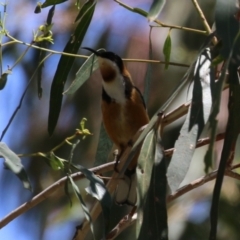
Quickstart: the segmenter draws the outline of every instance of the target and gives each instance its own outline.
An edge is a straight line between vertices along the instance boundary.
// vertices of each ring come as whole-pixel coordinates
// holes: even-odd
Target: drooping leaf
[[[139,206],[139,210],[142,209],[146,200],[146,195],[150,185],[150,181],[151,177],[152,169],[154,162],[155,149],[156,141],[155,130],[152,129],[147,135],[144,141],[139,155],[138,162],[137,172],[138,186],[138,194]],[[142,214],[144,213],[140,211],[138,215],[138,223],[142,222],[141,218],[143,218]],[[142,224],[138,224],[138,228],[140,228]],[[137,231],[139,232],[141,230],[140,229]]]
[[[58,64],[58,66],[52,83],[50,97],[50,105],[48,121],[48,131],[51,136],[57,124],[61,108],[62,100],[63,95],[62,94],[67,77],[70,70],[74,62],[74,58],[70,56],[62,55]],[[84,15],[81,20],[78,24],[73,35],[69,40],[64,49],[64,52],[76,54],[81,44],[90,23],[94,12],[95,6],[95,1]]]
[[[148,14],[148,20],[151,22],[155,20],[156,20],[156,19],[159,15],[163,8],[166,2],[166,0],[153,0],[153,2],[150,8],[150,10]]]
[[[23,185],[26,189],[32,190],[32,188],[26,172],[23,166],[19,157],[10,149],[8,147],[5,143],[1,142],[0,143],[0,156],[4,158],[5,160],[4,165],[5,163],[5,166],[15,174],[16,174],[18,178],[22,181]]]
[[[220,109],[220,105],[222,92],[225,81],[227,70],[229,65],[229,61],[230,60],[226,61],[224,66],[221,72],[220,78],[218,80],[214,85],[214,90],[212,108],[211,113],[209,117],[210,138],[210,141],[209,146],[204,158],[205,166],[205,172],[207,173],[212,164],[213,154],[214,152],[215,140],[217,129],[218,122],[217,117],[218,114]]]
[[[63,94],[65,94],[69,95],[73,94],[88,80],[92,73],[93,72],[99,67],[98,65],[98,61],[94,54],[91,54],[87,60],[85,61],[76,74],[76,77],[70,86]]]
[[[140,153],[139,158],[137,170],[138,186],[138,198],[139,202],[137,223],[136,230],[136,236],[138,240],[152,239],[153,240],[158,239],[167,240],[168,238],[167,220],[166,199],[166,191],[167,187],[166,174],[166,166],[164,158],[164,154],[163,149],[159,140],[156,135],[156,130],[152,129],[148,134],[145,139]]]
[[[76,168],[84,174],[86,178],[90,181],[90,185],[86,190],[88,193],[99,201],[101,205],[103,214],[103,229],[105,229],[105,231],[103,233],[104,237],[105,236],[107,228],[109,221],[110,213],[110,209],[112,204],[112,200],[111,196],[107,190],[103,180],[98,177],[92,172],[82,166],[78,165],[77,164]]]
[[[168,182],[172,192],[176,191],[186,175],[188,170],[195,150],[196,142],[202,132],[206,122],[207,122],[210,114],[212,103],[210,84],[211,80],[210,71],[211,62],[209,57],[210,55],[209,49],[208,49],[199,55],[197,62],[195,66],[194,77],[194,81],[192,103],[187,115],[184,123],[180,131],[180,135],[174,146],[175,150],[168,168],[167,174]]]
[[[86,219],[89,221],[91,230],[93,235],[93,239],[95,240],[95,235],[94,231],[93,224],[92,220],[91,215],[82,197],[80,191],[78,187],[73,180],[72,177],[68,176],[69,179],[75,194],[79,200],[85,215]]]
[[[171,38],[170,31],[172,30],[170,30],[166,39],[164,43],[163,49],[164,57],[165,55],[165,60],[166,64],[165,65],[165,69],[168,69],[169,61],[170,61],[171,51]]]
[[[58,4],[62,3],[66,1],[69,1],[67,0],[46,0],[41,6],[41,8],[44,8],[49,6]]]
[[[221,191],[222,184],[227,164],[231,165],[232,159],[233,158],[232,153],[235,149],[237,139],[239,135],[240,129],[240,116],[239,112],[240,106],[240,88],[238,70],[238,65],[230,61],[228,70],[229,74],[229,80],[230,84],[229,93],[229,101],[228,108],[229,112],[228,119],[225,136],[224,143],[222,151],[221,156],[217,177],[214,188],[213,195],[210,217],[211,228],[210,231],[209,239],[213,240],[217,240],[217,232],[218,214],[219,206],[219,202]]]
[[[213,75],[211,75],[211,56],[210,49],[206,48],[200,55],[197,60],[194,73],[193,84],[193,90],[191,108],[190,115],[189,132],[195,124],[199,127],[198,128],[197,138],[199,138],[202,132],[206,122],[209,118],[212,101],[211,92],[211,87],[210,89],[211,82],[215,80]]]

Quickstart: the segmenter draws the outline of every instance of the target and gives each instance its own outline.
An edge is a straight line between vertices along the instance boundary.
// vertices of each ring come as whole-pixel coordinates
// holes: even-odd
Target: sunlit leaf
[[[153,0],[153,2],[151,6],[150,10],[148,14],[148,20],[151,22],[155,20],[156,20],[156,19],[162,10],[166,2],[166,0]]]
[[[165,40],[163,48],[163,53],[165,57],[165,63],[166,61],[165,68],[166,69],[168,69],[169,61],[170,61],[171,51],[171,37],[170,33],[171,29],[168,34],[166,39]]]
[[[10,149],[8,147],[5,143],[1,142],[0,143],[0,156],[4,158],[5,160],[5,166],[10,170],[17,175],[18,178],[22,181],[23,185],[26,189],[32,190],[32,188],[26,172],[23,166],[19,157]]]
[[[175,150],[168,168],[167,174],[168,182],[172,192],[176,191],[186,175],[188,170],[195,150],[196,142],[202,132],[205,125],[208,120],[210,114],[212,103],[210,83],[211,82],[210,67],[211,65],[209,48],[204,51],[199,56],[195,67],[194,74],[194,80],[192,103],[187,115],[184,123],[181,129],[179,137],[175,144],[174,148]]]
[[[52,135],[57,123],[59,116],[61,108],[62,101],[63,95],[62,95],[65,83],[72,66],[75,58],[71,56],[62,55],[58,64],[58,66],[52,83],[50,97],[50,104],[48,122],[48,131],[50,135]],[[78,24],[76,28],[74,33],[69,40],[63,51],[69,53],[76,54],[81,44],[90,23],[95,9],[95,4],[93,4],[84,15],[81,20]]]

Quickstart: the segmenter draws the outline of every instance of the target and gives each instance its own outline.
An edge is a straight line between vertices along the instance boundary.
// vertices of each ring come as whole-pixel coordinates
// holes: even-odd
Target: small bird
[[[110,138],[117,147],[120,156],[131,141],[132,138],[138,130],[149,122],[149,118],[146,109],[145,103],[142,95],[139,89],[134,85],[130,74],[126,68],[121,58],[113,52],[98,52],[90,48],[84,48],[94,53],[98,58],[99,67],[102,77],[102,102],[101,106],[104,126]],[[125,172],[124,177],[119,183],[115,193],[115,202],[121,205],[123,204],[134,205],[136,204],[137,197],[136,192],[136,176],[135,171],[139,154],[138,152],[133,159]]]

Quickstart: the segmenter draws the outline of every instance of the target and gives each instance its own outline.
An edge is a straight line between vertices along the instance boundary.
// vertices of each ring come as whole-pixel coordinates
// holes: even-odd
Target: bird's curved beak
[[[93,53],[97,56],[101,56],[99,55],[101,54],[93,49],[86,47],[82,47],[82,49],[84,49],[88,50]]]

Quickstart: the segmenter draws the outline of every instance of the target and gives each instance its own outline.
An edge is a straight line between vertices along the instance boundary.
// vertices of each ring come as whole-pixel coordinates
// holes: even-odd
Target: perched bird
[[[143,97],[138,88],[134,85],[130,74],[126,68],[121,58],[113,52],[98,52],[89,48],[84,48],[94,53],[98,58],[99,67],[102,77],[102,102],[101,106],[104,126],[108,135],[117,147],[120,155],[128,145],[132,138],[138,130],[149,122],[149,119]],[[135,205],[137,200],[136,189],[136,178],[135,171],[139,153],[134,157],[125,173],[123,180],[120,180],[115,195],[115,201],[119,204],[124,204]]]

